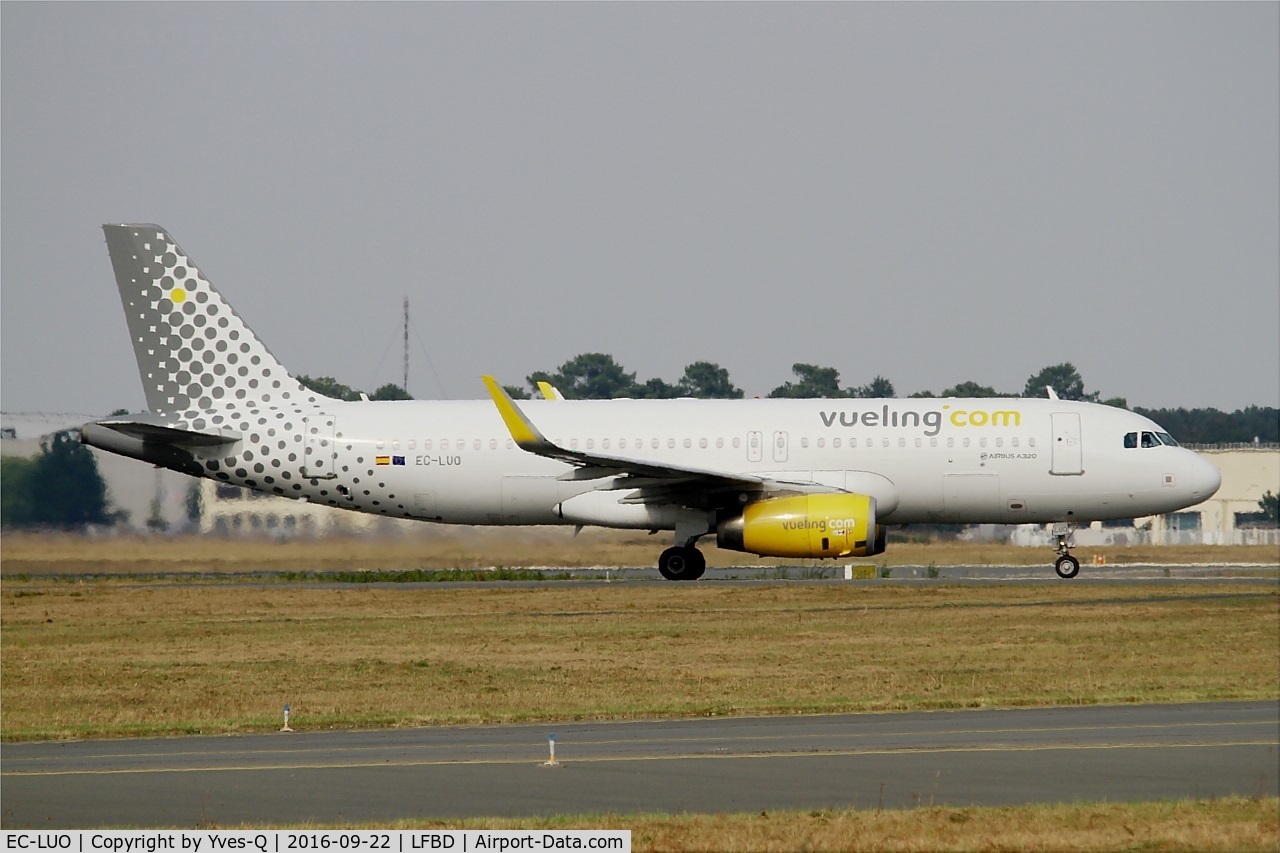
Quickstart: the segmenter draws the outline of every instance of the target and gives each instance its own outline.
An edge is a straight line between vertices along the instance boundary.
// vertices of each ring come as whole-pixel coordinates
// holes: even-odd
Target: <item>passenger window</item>
[[[983,448],[987,448],[987,441],[988,441],[986,437],[980,438],[979,446]]]
[[[586,448],[589,450],[594,449],[594,439],[588,438],[586,441]]]
[[[898,445],[901,449],[906,447],[906,441],[905,437],[900,437],[898,441]]]
[[[491,450],[497,450],[497,438],[493,439],[490,439],[490,443],[489,448]]]
[[[424,439],[423,444],[423,449],[426,451],[431,451],[433,444],[432,440],[428,439]]]
[[[732,446],[735,450],[740,448],[740,438],[735,436],[732,440]]]
[[[446,439],[441,439],[441,450],[448,450],[449,446],[449,441]]]
[[[1123,446],[1127,449],[1132,449],[1137,447],[1137,432],[1129,432],[1124,435]]]
[[[392,440],[392,449],[398,451],[400,448],[400,440]]]
[[[999,448],[1003,447],[1003,439],[998,436],[995,440],[995,447]]]
[[[514,441],[511,439],[506,439],[506,447],[509,451],[514,448]]]
[[[806,437],[802,437],[800,443],[802,448],[808,448],[809,444],[809,439]]]
[[[408,442],[408,450],[416,450],[416,440],[410,439]]]
[[[675,449],[675,438],[668,438],[667,445],[669,449]]]
[[[683,440],[683,448],[687,449],[691,448],[692,444],[690,437]]]
[[[477,438],[473,440],[473,449],[478,451],[482,449],[482,440]]]
[[[1036,441],[1034,437],[1028,437],[1028,447],[1036,447]]]
[[[922,439],[918,437],[917,437],[914,442],[915,443],[915,447],[918,448],[922,447]]]
[[[1011,440],[1011,446],[1015,448],[1019,447],[1019,438],[1014,436]]]
[[[970,445],[970,439],[966,437],[966,438],[963,439],[963,447],[968,448]]]
[[[716,439],[716,448],[719,449],[723,448],[724,444],[724,440],[721,436]]]
[[[577,449],[579,442],[577,438],[570,439],[570,449]]]
[[[841,439],[838,437],[833,438],[832,447],[835,449],[839,449],[841,446]]]
[[[930,437],[930,448],[937,448],[937,437]]]
[[[817,447],[821,449],[825,447],[825,439],[820,436],[817,440]]]
[[[886,437],[882,439],[882,446],[886,448],[890,446],[890,438]]]
[[[602,440],[602,449],[606,450],[610,449],[610,439],[606,438]]]
[[[376,449],[384,449],[385,445],[385,440],[378,440],[376,443]]]
[[[704,437],[700,439],[699,444],[700,449],[706,449],[708,446],[708,439]]]
[[[949,449],[954,447],[954,437],[948,437],[946,445]]]
[[[651,438],[651,448],[655,450],[659,448],[659,440],[656,438]]]

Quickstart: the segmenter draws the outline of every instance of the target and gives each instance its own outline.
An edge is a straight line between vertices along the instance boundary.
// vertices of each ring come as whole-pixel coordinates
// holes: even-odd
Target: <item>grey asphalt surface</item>
[[[1280,701],[1161,705],[497,726],[3,745],[0,773],[0,821],[6,829],[123,826],[226,827],[303,822],[386,822],[396,819],[627,812],[750,812],[785,809],[995,805],[1069,801],[1121,801],[1197,797],[1277,795],[1280,784]],[[558,767],[545,767],[550,733],[556,733]]]
[[[818,561],[811,566],[758,566],[708,567],[700,583],[897,586],[1012,584],[1046,586],[1179,586],[1213,584],[1268,587],[1280,586],[1280,563],[1250,564],[1082,564],[1077,578],[1059,579],[1048,560],[1044,565],[1018,566],[987,565],[927,566],[898,565],[886,568]],[[159,580],[192,584],[259,583],[276,584],[287,583],[334,588],[368,587],[394,589],[498,588],[545,588],[550,584],[667,585],[653,566],[631,567],[529,567],[545,576],[540,580],[514,581],[485,580],[408,582],[402,581],[354,582],[334,580],[335,572],[317,571],[304,580],[281,580],[282,571],[210,572],[166,571],[137,574],[139,583]],[[65,583],[71,573],[20,573],[26,583]],[[76,573],[77,578],[129,580],[133,572]]]

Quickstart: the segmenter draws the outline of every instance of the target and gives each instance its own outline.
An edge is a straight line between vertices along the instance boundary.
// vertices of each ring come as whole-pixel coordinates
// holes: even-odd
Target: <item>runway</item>
[[[6,829],[123,826],[220,826],[352,822],[614,812],[753,812],[788,809],[995,805],[1067,801],[1120,801],[1196,797],[1277,795],[1280,781],[1280,701],[594,723],[579,723],[25,744],[3,746],[1,822]],[[559,766],[545,768],[553,732]]]

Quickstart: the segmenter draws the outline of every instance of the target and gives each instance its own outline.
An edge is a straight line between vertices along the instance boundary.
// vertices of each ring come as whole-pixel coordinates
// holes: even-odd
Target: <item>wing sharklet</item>
[[[557,451],[562,450],[543,436],[492,375],[483,375],[483,380],[508,430],[516,444],[523,449],[542,455],[548,455],[545,451]]]

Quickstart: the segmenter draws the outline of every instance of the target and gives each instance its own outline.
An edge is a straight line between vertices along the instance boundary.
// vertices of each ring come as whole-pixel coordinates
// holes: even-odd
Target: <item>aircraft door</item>
[[[747,435],[747,445],[748,461],[753,462],[758,462],[762,461],[762,434],[758,431],[749,431]]]
[[[788,433],[784,431],[775,431],[773,435],[773,461],[778,462],[786,462],[788,458]]]
[[[1080,418],[1077,413],[1054,413],[1051,415],[1053,436],[1051,469],[1050,473],[1056,475],[1083,475]]]
[[[312,415],[304,418],[303,423],[306,440],[302,471],[304,477],[318,479],[331,479],[336,477],[336,464],[335,417],[323,415]]]

